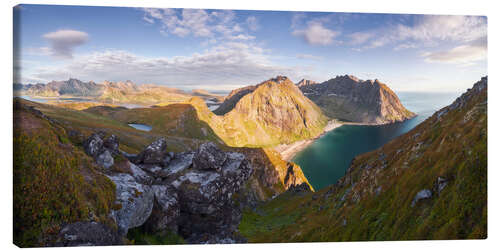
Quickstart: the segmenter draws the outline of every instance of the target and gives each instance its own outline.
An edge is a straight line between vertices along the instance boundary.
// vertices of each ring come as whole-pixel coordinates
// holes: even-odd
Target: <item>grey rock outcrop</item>
[[[162,137],[149,145],[131,161],[120,162],[120,166],[116,168],[110,168],[112,157],[111,152],[124,155],[119,149],[118,138],[112,136],[102,141],[103,135],[94,134],[86,140],[86,153],[92,154],[99,164],[107,167],[106,175],[116,185],[116,199],[114,208],[110,214],[118,226],[118,233],[123,236],[132,228],[140,226],[151,232],[161,232],[165,230],[177,232],[192,243],[221,243],[242,242],[246,241],[237,235],[237,227],[241,218],[241,208],[235,204],[233,197],[245,184],[253,172],[253,168],[244,155],[240,153],[223,151],[211,142],[202,144],[196,151],[177,153],[167,152],[166,140]]]

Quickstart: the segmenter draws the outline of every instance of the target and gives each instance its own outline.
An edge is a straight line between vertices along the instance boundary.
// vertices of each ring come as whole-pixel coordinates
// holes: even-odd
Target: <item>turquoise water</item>
[[[300,165],[304,173],[312,186],[316,191],[328,185],[333,184],[344,175],[352,160],[355,156],[378,148],[398,136],[407,132],[419,124],[439,109],[452,103],[459,95],[459,93],[440,93],[402,92],[397,94],[405,107],[417,114],[417,117],[405,122],[395,124],[376,126],[367,126],[345,125],[330,131],[300,152],[291,160]]]
[[[146,131],[150,131],[152,128],[153,127],[143,124],[139,124],[129,123],[128,125],[138,130]]]

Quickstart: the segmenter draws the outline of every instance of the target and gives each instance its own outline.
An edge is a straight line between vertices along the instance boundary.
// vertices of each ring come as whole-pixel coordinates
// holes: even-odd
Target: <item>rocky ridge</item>
[[[107,168],[106,175],[116,184],[116,209],[112,211],[111,216],[115,220],[118,227],[118,232],[124,237],[127,233],[128,229],[142,226],[154,233],[167,230],[180,234],[192,243],[229,243],[243,240],[234,236],[241,216],[239,209],[234,203],[232,196],[240,190],[254,170],[243,154],[235,152],[226,152],[221,150],[213,143],[202,144],[196,151],[178,153],[166,152],[166,140],[161,138],[148,145],[140,154],[134,155],[112,151],[113,156],[128,157],[110,168],[103,164]],[[113,135],[106,139],[98,134],[93,134],[86,141],[84,148],[89,155],[93,156],[111,151],[109,147],[100,141],[110,141]],[[111,144],[115,148],[119,148],[115,139],[116,144]]]

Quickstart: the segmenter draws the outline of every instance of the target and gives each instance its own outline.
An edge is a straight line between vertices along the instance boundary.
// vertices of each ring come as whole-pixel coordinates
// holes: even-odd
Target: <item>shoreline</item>
[[[299,141],[289,144],[281,144],[272,148],[276,150],[284,161],[291,161],[295,156],[298,153],[304,149],[315,141],[323,136],[327,133],[331,131],[344,125],[368,126],[375,126],[386,125],[384,124],[371,123],[351,122],[344,122],[336,120],[332,120],[328,122],[321,134],[313,138]]]
[[[281,144],[277,146],[273,147],[273,149],[277,151],[281,156],[281,158],[285,161],[290,161],[296,154],[304,149],[312,143],[319,138],[320,138],[327,133],[335,129],[344,125],[349,124],[349,123],[342,122],[334,120],[333,120],[328,122],[328,123],[323,130],[323,132],[319,135],[314,138],[305,140],[297,141],[293,143],[289,144]]]

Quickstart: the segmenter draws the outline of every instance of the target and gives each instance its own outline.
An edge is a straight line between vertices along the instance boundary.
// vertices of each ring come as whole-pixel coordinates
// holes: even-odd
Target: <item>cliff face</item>
[[[253,242],[328,241],[404,240],[485,239],[487,234],[487,78],[485,77],[450,105],[441,109],[417,127],[374,151],[357,156],[343,177],[336,184],[312,194],[297,195],[288,192],[267,203],[253,211],[246,211],[239,230]]]
[[[373,81],[372,80],[362,81],[353,76],[339,76],[319,84],[303,84],[300,88],[305,95],[322,108],[323,112],[331,118],[355,122],[362,122],[380,124],[403,121],[407,119],[412,118],[414,114],[406,109],[401,103],[396,94],[386,85],[377,80]]]

